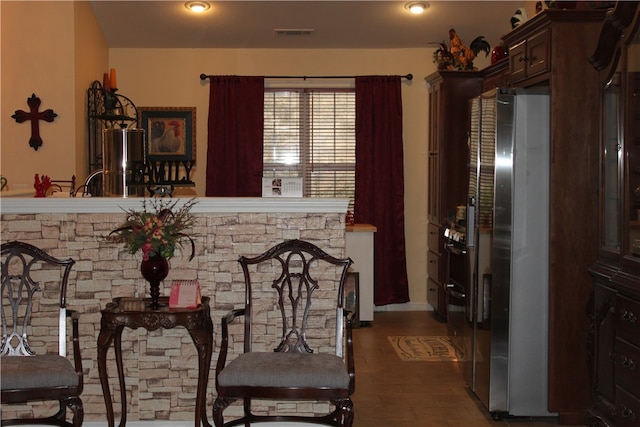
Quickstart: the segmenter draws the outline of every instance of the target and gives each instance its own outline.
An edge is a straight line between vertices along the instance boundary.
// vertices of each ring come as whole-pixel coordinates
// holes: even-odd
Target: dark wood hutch
[[[599,254],[590,271],[594,279],[592,298],[589,310],[591,321],[588,357],[591,363],[591,381],[594,403],[585,416],[588,426],[640,426],[640,30],[640,2],[621,2],[606,16],[595,51],[589,60],[600,73],[599,89],[601,93],[599,201]]]
[[[446,319],[447,313],[445,286],[447,279],[447,256],[442,228],[446,221],[455,216],[456,206],[466,205],[467,195],[467,175],[468,165],[467,128],[469,117],[468,99],[481,94],[482,84],[482,77],[479,72],[467,71],[439,71],[428,76],[426,80],[429,85],[429,107],[428,186],[429,191],[427,212],[429,221],[428,230],[428,271],[427,300],[434,308],[435,313],[442,319]]]
[[[592,9],[579,10],[544,10],[501,38],[509,49],[509,57],[479,72],[441,71],[428,75],[430,117],[428,207],[429,222],[428,243],[428,300],[442,316],[446,316],[443,287],[446,282],[446,255],[441,228],[456,206],[466,204],[467,186],[467,141],[468,99],[489,89],[502,86],[521,87],[546,86],[551,94],[550,189],[549,338],[549,411],[559,414],[559,424],[583,424],[585,411],[590,405],[588,362],[579,354],[586,348],[589,322],[584,310],[591,292],[592,282],[588,269],[596,260],[598,243],[594,232],[599,223],[593,209],[598,200],[598,75],[587,60],[597,42],[605,11]]]

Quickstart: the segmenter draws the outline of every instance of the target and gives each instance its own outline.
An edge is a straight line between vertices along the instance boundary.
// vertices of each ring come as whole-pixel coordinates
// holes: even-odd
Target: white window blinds
[[[350,199],[350,209],[352,209],[355,187],[355,93],[351,90],[307,89],[267,89],[265,93],[264,110],[264,143],[263,147],[264,177],[303,177],[303,196],[308,197],[337,197]]]

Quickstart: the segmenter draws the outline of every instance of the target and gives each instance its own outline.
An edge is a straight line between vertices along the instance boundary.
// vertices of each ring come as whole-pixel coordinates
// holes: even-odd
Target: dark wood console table
[[[108,427],[114,427],[114,419],[113,404],[109,387],[106,360],[107,351],[113,341],[120,388],[122,413],[119,427],[124,427],[126,423],[126,392],[121,347],[121,339],[123,328],[128,327],[134,329],[142,327],[150,331],[160,328],[169,329],[180,326],[187,329],[197,349],[199,374],[198,380],[195,413],[195,426],[200,427],[202,421],[202,426],[211,427],[206,416],[206,394],[213,347],[213,326],[210,315],[209,298],[203,296],[201,306],[193,309],[168,307],[168,297],[160,297],[160,303],[165,305],[156,311],[147,306],[151,299],[133,298],[116,298],[102,310],[101,325],[97,346],[98,350],[98,370],[106,406],[108,423]]]

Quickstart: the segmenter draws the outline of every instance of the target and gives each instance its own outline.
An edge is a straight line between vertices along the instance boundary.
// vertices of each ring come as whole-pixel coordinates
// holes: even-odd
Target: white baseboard
[[[127,427],[194,427],[194,421],[173,421],[162,420],[158,421],[127,421]],[[282,422],[266,422],[264,423],[256,423],[256,426],[275,427],[307,427],[314,424],[292,422],[288,423]],[[107,427],[107,421],[103,422],[84,422],[82,427]],[[42,427],[35,425],[26,425],[25,427]],[[212,423],[211,419],[209,422]]]
[[[404,311],[433,311],[433,308],[428,303],[424,302],[417,303],[409,302],[408,303],[398,304],[391,304],[382,306],[378,306],[374,307],[374,312],[381,312]]]

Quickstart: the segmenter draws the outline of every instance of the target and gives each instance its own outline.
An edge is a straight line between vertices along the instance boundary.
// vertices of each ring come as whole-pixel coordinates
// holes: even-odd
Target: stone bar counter
[[[76,262],[72,272],[68,294],[68,306],[80,312],[80,332],[85,384],[83,395],[85,422],[106,422],[105,407],[97,368],[97,340],[100,329],[101,309],[115,297],[149,297],[149,286],[140,273],[141,252],[134,255],[125,252],[123,245],[105,241],[104,236],[124,222],[127,209],[142,210],[142,198],[18,198],[0,198],[1,241],[21,240],[36,245],[58,258],[73,258]],[[170,261],[170,271],[161,289],[161,295],[168,296],[172,280],[198,280],[202,288],[202,294],[209,297],[214,328],[214,351],[207,392],[207,413],[211,414],[211,407],[215,394],[215,363],[218,353],[220,319],[229,309],[241,306],[244,300],[244,286],[242,272],[237,261],[241,255],[255,256],[283,240],[300,238],[314,243],[336,257],[345,257],[345,216],[348,201],[344,199],[296,198],[200,198],[191,211],[197,218],[197,224],[190,234],[195,242],[195,258],[188,262],[190,248],[177,249],[176,254]],[[147,330],[124,328],[122,347],[127,389],[128,421],[134,423],[144,420],[170,421],[172,425],[193,425],[198,371],[197,351],[184,328]],[[119,418],[119,390],[114,356],[112,349],[107,356],[111,393],[115,398],[116,422]],[[313,415],[329,407],[294,406],[286,410]],[[26,418],[32,410],[31,406],[3,408],[4,416],[9,418],[13,409]],[[174,198],[180,207],[188,198]],[[34,405],[37,412],[51,407]]]

